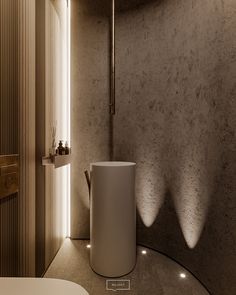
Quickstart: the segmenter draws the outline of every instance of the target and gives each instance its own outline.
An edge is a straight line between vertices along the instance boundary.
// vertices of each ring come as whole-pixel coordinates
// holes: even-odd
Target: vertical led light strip
[[[67,76],[67,86],[68,112],[68,141],[70,146],[71,144],[71,133],[70,114],[70,110],[71,112],[70,105],[71,100],[70,93],[71,95],[70,86],[70,52],[71,48],[70,44],[71,40],[71,5],[70,0],[67,0],[67,7],[68,5],[67,12],[67,71],[68,69]],[[71,210],[70,205],[71,207],[71,187],[70,168],[71,170],[70,164],[67,169],[68,169],[68,181],[67,185],[68,189],[67,206],[67,237],[70,237],[71,233],[70,228]]]

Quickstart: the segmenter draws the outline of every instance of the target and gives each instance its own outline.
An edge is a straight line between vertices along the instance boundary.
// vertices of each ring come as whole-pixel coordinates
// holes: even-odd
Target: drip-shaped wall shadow
[[[171,157],[171,190],[173,194],[175,209],[177,213],[182,231],[189,248],[193,248],[197,245],[204,227],[208,213],[210,204],[214,205],[211,201],[216,184],[216,179],[221,168],[219,134],[217,127],[215,123],[217,116],[214,106],[214,96],[209,93],[209,87],[197,87],[196,92],[200,99],[193,109],[192,106],[196,98],[193,94],[189,96],[189,100],[181,111],[181,116],[176,115],[173,121],[167,128],[172,131],[167,135],[172,138],[173,150],[178,152],[178,157],[173,153]]]
[[[216,175],[216,170],[213,162],[207,157],[207,147],[201,148],[195,144],[195,146],[188,146],[183,153],[182,157],[179,161],[178,169],[175,171],[176,177],[173,185],[172,185],[174,193],[173,196],[175,207],[181,228],[187,244],[190,248],[194,248],[198,242],[205,224],[211,200],[212,194],[214,190],[214,182]]]
[[[142,244],[153,247],[161,251],[166,253],[166,249],[170,250],[174,252],[183,251],[180,249],[186,249],[187,247],[182,231],[179,225],[178,217],[174,207],[173,197],[169,190],[164,194],[163,203],[159,210],[157,218],[154,221],[151,227],[147,228],[143,221],[143,217],[141,217],[139,213],[137,216],[137,220],[138,228],[137,233],[138,237],[138,241]]]
[[[146,227],[150,227],[154,222],[163,203],[165,191],[165,185],[163,176],[161,168],[157,165],[152,164],[147,162],[143,163],[138,163],[136,171],[136,185],[137,207],[143,222]]]
[[[193,248],[197,245],[204,227],[207,217],[212,195],[215,187],[215,180],[218,175],[218,154],[210,148],[210,143],[205,142],[206,146],[199,147],[196,142],[195,146],[189,146],[185,149],[180,157],[176,159],[176,164],[173,160],[173,168],[170,164],[172,170],[173,176],[168,182],[170,184],[165,183],[164,176],[163,166],[159,164],[154,165],[146,161],[138,162],[136,174],[136,185],[137,207],[142,221],[145,226],[149,227],[160,218],[159,211],[165,211],[165,208],[161,208],[164,202],[168,204],[169,200],[165,200],[172,198],[174,206],[170,206],[176,213],[176,225],[173,220],[170,222],[175,229],[177,225],[181,231],[189,248]],[[169,185],[172,193],[165,193]]]

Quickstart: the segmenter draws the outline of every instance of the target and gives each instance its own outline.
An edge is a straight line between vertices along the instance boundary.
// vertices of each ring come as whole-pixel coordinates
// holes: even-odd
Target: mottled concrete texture
[[[89,241],[72,241],[67,239],[60,250],[52,264],[50,266],[45,275],[46,278],[54,278],[72,281],[80,285],[88,291],[90,295],[101,295],[112,294],[127,295],[125,294],[134,295],[209,295],[205,288],[185,269],[170,259],[163,255],[152,250],[141,247],[137,247],[137,262],[133,272],[119,279],[130,280],[130,291],[119,291],[115,292],[111,290],[106,290],[106,279],[112,279],[110,278],[102,277],[93,272],[89,263],[89,249],[85,248]],[[186,279],[180,278],[181,273],[186,274]],[[146,255],[140,254],[143,250],[147,251]]]
[[[116,20],[116,98],[117,112],[114,123],[114,149],[115,160],[137,161],[137,183],[136,187],[138,211],[140,216],[138,224],[138,241],[164,252],[179,261],[188,268],[216,295],[235,295],[236,284],[236,137],[236,2],[227,0],[180,0],[150,1],[146,4],[140,0],[135,7],[135,1],[131,1],[129,7],[121,4]]]
[[[103,1],[72,0],[71,3],[71,94],[71,108],[72,152],[73,157],[71,167],[71,177],[72,181],[71,192],[71,236],[83,238],[89,236],[89,202],[87,185],[83,174],[84,170],[89,169],[89,162],[108,160],[109,156],[109,55],[109,22],[106,16],[107,10],[107,4]]]

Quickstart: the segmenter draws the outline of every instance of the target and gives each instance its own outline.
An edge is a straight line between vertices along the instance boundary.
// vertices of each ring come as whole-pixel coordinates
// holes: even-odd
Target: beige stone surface
[[[185,269],[167,257],[155,251],[139,246],[137,249],[137,262],[134,270],[128,275],[117,279],[123,279],[130,280],[131,290],[129,291],[117,291],[118,294],[147,295],[210,295],[201,284]],[[95,274],[91,269],[89,263],[89,252],[90,250],[85,247],[90,241],[72,241],[67,239],[51,265],[45,275],[46,278],[55,278],[68,280],[77,283],[87,290],[90,295],[114,294],[114,291],[106,291],[106,279],[110,279]],[[186,277],[185,279],[180,278],[181,273],[185,273]],[[144,250],[148,251],[146,255],[140,254]]]
[[[137,163],[136,193],[139,216],[138,227],[138,237],[139,241],[166,253],[193,271],[198,278],[207,285],[214,295],[233,295],[236,289],[236,219],[236,152],[236,98],[236,5],[235,1],[218,0],[214,1],[136,0],[127,1],[117,0],[118,12],[116,18],[116,102],[117,112],[114,118],[114,150],[115,160],[133,161]],[[72,67],[72,144],[74,155],[72,167],[72,237],[87,237],[89,233],[89,215],[86,183],[84,181],[83,170],[88,168],[89,162],[107,159],[109,153],[108,105],[108,23],[106,17],[108,10],[107,1],[78,1],[72,0]]]
[[[171,1],[130,1],[128,6],[124,1],[118,1],[121,9],[116,18],[116,100],[117,112],[114,123],[114,148],[115,160],[133,161],[137,163],[137,183],[136,190],[138,211],[140,216],[138,224],[138,241],[165,252],[193,271],[196,276],[216,295],[233,295],[236,289],[236,219],[236,198],[236,160],[236,101],[235,97],[236,81],[236,3],[232,1]]]
[[[98,2],[81,0],[72,0],[71,3],[71,137],[72,153],[71,176],[72,185],[71,188],[71,237],[88,237],[89,233],[89,201],[87,185],[84,175],[84,170],[89,169],[89,164],[92,162],[109,160],[109,59],[109,47],[108,43],[109,33],[109,23],[106,14],[106,7],[102,2]]]

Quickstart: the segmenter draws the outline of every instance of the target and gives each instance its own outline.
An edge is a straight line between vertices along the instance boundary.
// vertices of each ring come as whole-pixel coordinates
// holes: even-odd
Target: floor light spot
[[[92,248],[91,247],[91,245],[89,244],[85,247],[88,249]]]
[[[145,254],[146,256],[147,252],[146,250],[142,250],[142,252],[141,252],[144,256]]]
[[[180,273],[179,277],[180,275],[180,278],[184,278],[182,279],[186,278],[186,274],[184,273]]]

